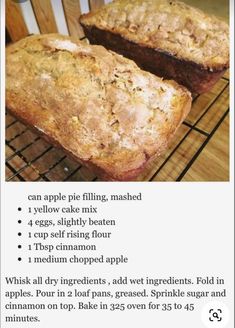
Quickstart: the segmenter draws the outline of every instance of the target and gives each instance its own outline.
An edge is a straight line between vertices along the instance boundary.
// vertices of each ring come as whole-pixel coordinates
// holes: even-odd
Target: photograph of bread
[[[22,3],[6,0],[6,181],[229,181],[229,38],[228,13],[220,18],[196,8],[190,4],[172,0],[150,0],[78,1],[73,3],[62,0],[63,10],[49,0],[45,2],[26,1]],[[23,19],[26,13],[31,13],[38,30]],[[84,5],[90,6],[90,13],[84,12]],[[64,25],[57,19],[64,14]],[[206,0],[209,9],[213,0]],[[221,1],[217,0],[219,9]]]
[[[108,48],[136,61],[141,67],[159,76],[169,79],[174,79],[179,83],[185,85],[191,92],[199,94],[208,91],[224,74],[229,65],[229,29],[228,24],[217,18],[206,14],[200,10],[178,1],[164,0],[117,0],[95,12],[85,14],[80,17],[80,22],[84,29],[85,34],[91,43],[100,44]]]

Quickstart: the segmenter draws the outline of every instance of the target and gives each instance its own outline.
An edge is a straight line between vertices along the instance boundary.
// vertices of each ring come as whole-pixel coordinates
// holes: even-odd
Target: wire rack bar
[[[171,157],[177,150],[180,146],[186,139],[199,122],[206,114],[218,99],[223,93],[229,84],[230,83],[226,83],[226,84],[219,94],[217,94],[214,100],[206,107],[204,112],[202,114],[197,120],[190,128],[189,130],[180,141],[161,165],[157,170],[152,176],[149,181],[153,181]]]
[[[50,151],[53,147],[51,146],[50,145],[47,149],[37,156],[32,160],[28,162],[27,161],[26,159],[25,162],[26,160],[26,164],[17,171],[10,177],[6,180],[8,181],[12,180],[12,179],[28,167],[29,167],[40,158]],[[38,171],[37,173],[40,175],[40,174]],[[43,174],[41,174],[42,176],[43,178]],[[24,155],[23,158],[24,159]],[[22,154],[21,155],[22,157]]]
[[[211,133],[210,133],[208,137],[203,143],[191,159],[184,169],[181,173],[176,180],[177,181],[181,181],[182,179],[193,164],[197,158],[200,154],[201,152],[208,143],[224,120],[226,116],[227,116],[229,112],[229,107],[228,109],[224,114],[216,125],[213,129]]]
[[[14,126],[20,121],[10,114],[6,113],[6,118],[9,114],[10,123],[6,124],[6,132],[11,127],[10,138],[6,138],[6,145],[12,153],[9,154],[6,158],[6,168],[8,169],[8,173],[6,177],[6,181],[12,181],[16,180],[23,181],[27,181],[27,173],[25,176],[24,171],[30,167],[36,176],[33,181],[53,181],[53,176],[59,174],[58,181],[73,181],[77,179],[86,180],[86,177],[83,176],[83,172],[79,173],[83,166],[69,158],[66,154],[55,152],[56,156],[52,153],[48,153],[56,148],[46,143],[44,139],[32,132],[32,137],[27,137],[26,132],[31,131],[28,127],[21,123],[21,126],[16,126],[16,134],[12,136],[14,132]],[[205,139],[192,157],[178,176],[175,181],[181,181],[187,172],[193,164],[204,148],[208,143],[229,112],[229,109],[225,112],[211,132],[209,133],[198,127],[198,124],[223,94],[229,84],[229,79],[225,77],[221,77],[225,84],[221,90],[221,91],[214,95],[210,102],[202,109],[200,117],[192,124],[184,120],[183,125],[189,129],[182,137],[163,162],[150,177],[148,181],[153,181],[182,144],[193,131],[201,134]],[[193,95],[193,104],[197,101],[200,95]],[[91,174],[90,181],[101,181],[95,176],[94,178]],[[24,153],[26,150],[31,156],[30,161]],[[38,149],[32,148],[32,153],[30,148],[37,144]],[[15,164],[19,158],[19,167]],[[71,166],[69,170],[65,166]],[[40,165],[44,165],[42,170]],[[53,171],[52,175],[49,174]],[[41,149],[42,145],[44,149]]]

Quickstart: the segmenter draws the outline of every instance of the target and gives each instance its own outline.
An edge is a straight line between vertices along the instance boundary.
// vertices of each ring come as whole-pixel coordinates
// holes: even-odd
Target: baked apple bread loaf
[[[60,147],[78,161],[89,167],[100,177],[105,180],[132,180],[141,172],[149,160],[161,154],[166,147],[190,109],[191,103],[191,95],[185,88],[180,86],[175,81],[165,81],[147,72],[141,70],[134,62],[106,49],[101,46],[92,46],[72,38],[55,34],[30,36],[8,47],[6,61],[6,105],[10,112],[26,124],[34,128],[47,140],[54,145]]]
[[[197,9],[178,1],[172,0],[114,0],[113,2],[102,7],[96,12],[91,12],[80,17],[80,22],[84,28],[85,34],[92,44],[100,44],[125,56],[134,60],[141,67],[159,76],[169,79],[174,79],[179,83],[184,85],[194,93],[202,93],[208,91],[223,74],[229,65],[229,28],[226,23],[213,16],[210,16]]]

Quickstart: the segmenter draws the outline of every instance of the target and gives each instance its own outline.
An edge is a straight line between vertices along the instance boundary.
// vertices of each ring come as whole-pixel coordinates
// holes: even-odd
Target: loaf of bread
[[[6,60],[6,105],[10,112],[26,124],[35,129],[47,140],[54,145],[59,147],[83,164],[91,168],[101,179],[122,181],[134,179],[143,169],[148,161],[161,153],[166,147],[179,126],[189,111],[191,104],[191,95],[185,88],[180,86],[175,81],[165,81],[147,72],[143,71],[132,61],[110,51],[101,46],[92,46],[72,38],[55,34],[30,36],[8,47]]]
[[[202,93],[208,91],[223,74],[229,65],[229,28],[226,23],[213,16],[210,16],[197,9],[175,0],[116,0],[102,7],[96,12],[92,12],[81,16],[80,21],[87,37],[92,44],[100,44],[125,56],[134,60],[141,67],[159,76],[169,79],[174,79],[180,84],[184,85],[194,93]]]

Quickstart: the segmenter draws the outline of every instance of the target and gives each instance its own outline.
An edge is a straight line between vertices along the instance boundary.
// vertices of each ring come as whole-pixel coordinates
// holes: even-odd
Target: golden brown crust
[[[162,51],[177,58],[195,63],[211,70],[219,70],[229,67],[229,28],[227,24],[214,16],[210,16],[197,9],[176,0],[117,0],[103,7],[95,13],[90,13],[81,16],[80,21],[83,26],[90,27],[94,27],[120,35],[127,40],[139,44],[140,46],[152,48],[158,51]]]
[[[51,143],[63,149],[73,157],[94,170],[98,175],[107,180],[131,180],[137,176],[152,157],[158,155],[166,148],[169,141],[189,111],[191,104],[190,93],[173,81],[163,81],[149,73],[140,70],[133,62],[107,50],[99,46],[90,46],[68,37],[57,35],[42,35],[28,37],[7,48],[6,83],[6,105],[12,113],[25,123],[35,129]]]
[[[114,51],[130,59],[134,60],[139,67],[156,75],[168,79],[173,79],[186,87],[192,92],[198,94],[209,91],[214,84],[224,75],[226,69],[222,67],[218,67],[218,70],[214,70],[206,69],[201,65],[185,60],[177,58],[166,52],[160,51],[126,40],[119,35],[111,32],[99,29],[96,27],[90,27],[84,26],[84,31],[91,44],[97,44],[102,45],[106,48]]]

